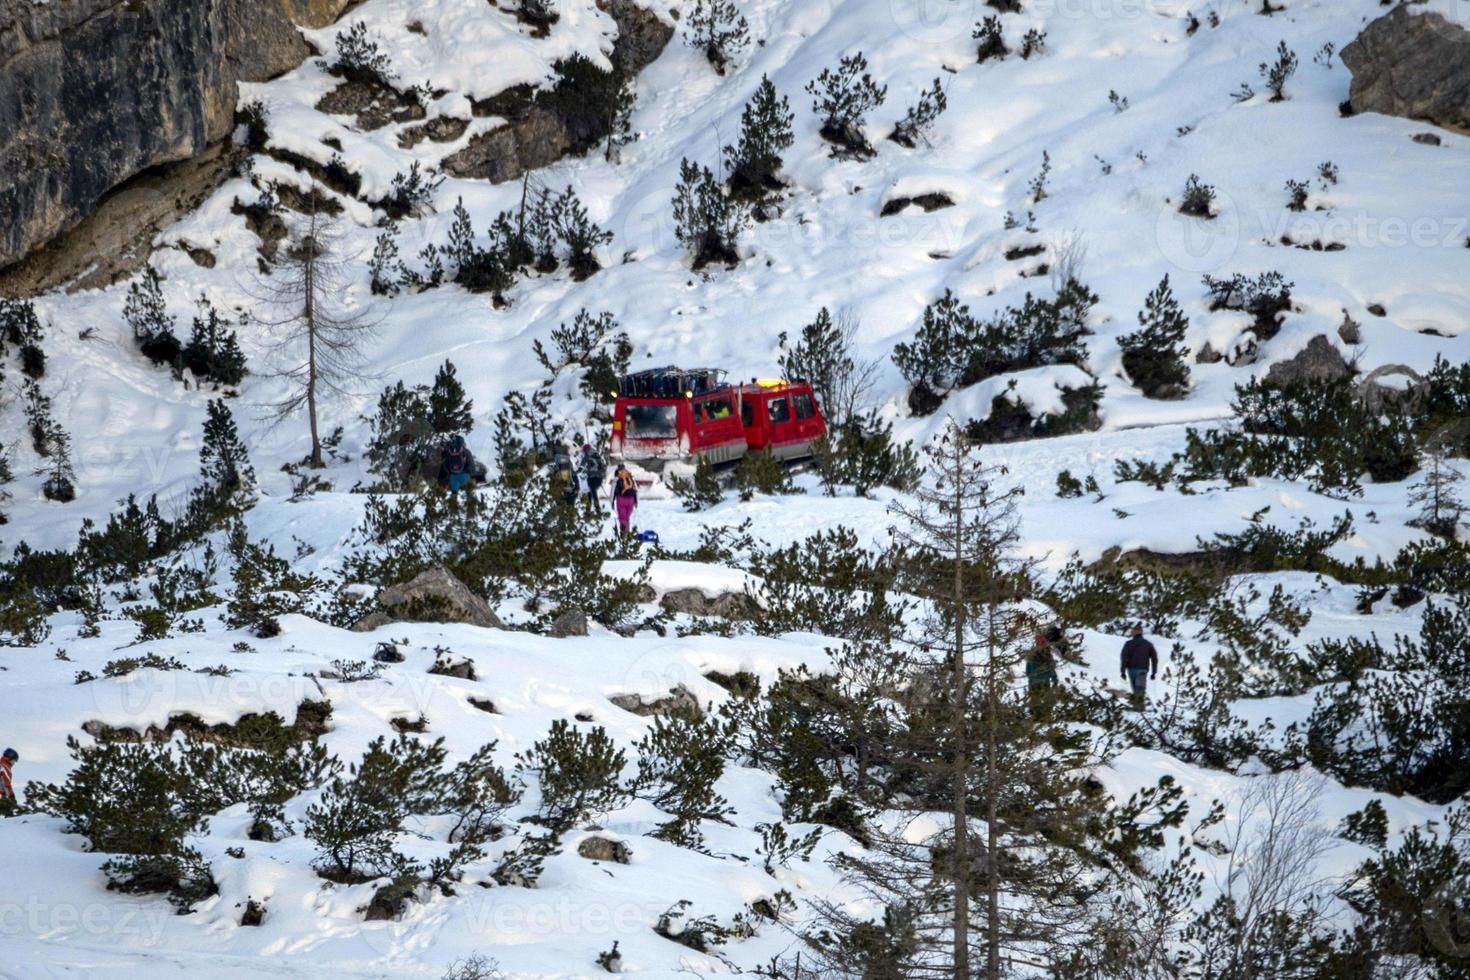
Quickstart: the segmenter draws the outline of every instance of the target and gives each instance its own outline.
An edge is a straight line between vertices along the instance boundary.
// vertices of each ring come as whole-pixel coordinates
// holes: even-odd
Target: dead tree
[[[273,275],[257,281],[261,289],[257,299],[279,313],[273,318],[258,318],[270,336],[274,366],[266,375],[286,382],[290,392],[284,398],[268,406],[270,419],[280,423],[305,408],[310,427],[311,449],[307,462],[313,468],[324,467],[318,405],[325,396],[342,396],[360,392],[375,377],[364,372],[364,346],[374,338],[379,321],[343,304],[347,281],[337,228],[314,207],[285,251]]]

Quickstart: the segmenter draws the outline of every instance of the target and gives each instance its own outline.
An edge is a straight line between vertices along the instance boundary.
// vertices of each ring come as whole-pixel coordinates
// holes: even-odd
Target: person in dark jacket
[[[1124,645],[1121,652],[1121,676],[1130,682],[1132,693],[1135,701],[1142,702],[1145,696],[1147,682],[1151,672],[1153,679],[1157,679],[1159,659],[1154,645],[1144,637],[1143,625],[1139,623],[1133,627],[1131,637]]]
[[[603,456],[590,444],[583,444],[579,464],[583,485],[586,491],[588,504],[594,510],[600,510],[598,495],[598,489],[607,478],[607,463]]]
[[[463,437],[458,434],[450,438],[443,451],[439,477],[451,493],[456,493],[468,486],[472,479],[483,478],[484,468],[477,462],[468,448]]]
[[[1035,644],[1028,654],[1025,663],[1025,670],[1029,693],[1033,693],[1054,686],[1058,683],[1056,655],[1055,646],[1062,640],[1062,633],[1059,627],[1053,626],[1035,636]]]

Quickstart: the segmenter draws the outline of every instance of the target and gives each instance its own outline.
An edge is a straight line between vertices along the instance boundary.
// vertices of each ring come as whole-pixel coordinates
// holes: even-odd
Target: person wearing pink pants
[[[637,495],[636,484],[630,471],[624,466],[620,465],[613,478],[613,495],[615,508],[621,534],[626,536],[631,533],[631,520],[633,512],[637,506]]]

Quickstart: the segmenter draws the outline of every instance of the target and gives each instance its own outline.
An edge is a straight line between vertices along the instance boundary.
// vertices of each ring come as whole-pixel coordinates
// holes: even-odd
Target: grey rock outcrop
[[[232,130],[238,80],[262,81],[297,66],[312,50],[291,21],[291,10],[312,7],[322,16],[341,0],[80,0],[39,4],[26,0],[0,0],[0,266],[8,265],[88,216],[104,193],[152,167],[194,157]]]
[[[671,613],[685,613],[698,616],[714,616],[729,619],[750,619],[760,611],[748,594],[731,592],[708,596],[698,588],[668,590],[659,601],[662,608]]]
[[[367,632],[395,622],[434,622],[463,623],[488,628],[503,629],[503,623],[485,600],[475,594],[461,581],[441,565],[420,574],[408,582],[386,587],[377,596],[379,608],[352,626],[354,632]]]
[[[629,865],[631,857],[631,850],[625,842],[599,836],[588,836],[578,843],[577,853],[585,859]]]
[[[1302,380],[1323,380],[1332,381],[1349,376],[1352,372],[1351,367],[1337,348],[1326,335],[1319,334],[1311,338],[1306,347],[1292,357],[1271,365],[1266,376],[1266,381],[1272,384],[1283,385]]]
[[[689,718],[698,718],[704,716],[698,698],[682,684],[670,689],[666,697],[650,698],[634,693],[609,696],[609,701],[616,706],[637,715],[645,717],[656,716],[675,716]]]
[[[1356,111],[1366,111],[1427,121],[1449,128],[1470,131],[1470,31],[1435,12],[1415,12],[1412,6],[1400,5],[1370,24],[1341,51],[1341,57],[1352,73],[1349,102]]]
[[[575,91],[556,99],[548,89],[533,91],[521,86],[476,104],[476,115],[503,117],[504,124],[472,138],[467,146],[442,160],[442,169],[457,177],[485,179],[497,183],[517,179],[526,172],[555,162],[571,152],[582,152],[600,140],[587,130],[604,124],[596,110],[589,111],[587,93]],[[631,78],[658,57],[673,35],[673,26],[632,0],[597,0],[598,6],[615,21],[618,31],[610,57],[616,76]]]

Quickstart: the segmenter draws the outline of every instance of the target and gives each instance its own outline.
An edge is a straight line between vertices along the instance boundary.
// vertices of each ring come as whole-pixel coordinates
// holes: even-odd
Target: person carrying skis
[[[607,464],[601,453],[590,444],[583,444],[579,465],[589,507],[594,510],[600,510],[600,503],[598,497],[598,489],[607,478]]]
[[[631,521],[632,515],[637,506],[637,496],[636,483],[630,470],[624,465],[619,465],[612,480],[614,505],[621,534],[625,536],[631,534]]]
[[[1132,629],[1130,638],[1122,647],[1120,664],[1122,677],[1130,682],[1133,700],[1141,706],[1146,694],[1146,686],[1151,670],[1153,679],[1157,679],[1159,660],[1157,652],[1153,644],[1144,637],[1144,628],[1142,623],[1136,623]]]
[[[454,494],[467,487],[471,480],[484,475],[484,470],[477,462],[468,448],[463,437],[459,435],[455,435],[450,438],[443,451],[439,477],[441,482],[446,484],[450,493]]]

